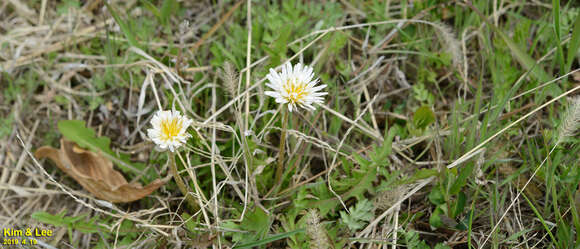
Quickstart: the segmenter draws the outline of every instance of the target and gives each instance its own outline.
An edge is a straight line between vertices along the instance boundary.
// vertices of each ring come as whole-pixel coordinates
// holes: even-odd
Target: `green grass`
[[[43,225],[61,233],[44,241],[56,247],[107,248],[118,247],[171,248],[177,245],[236,248],[320,248],[322,244],[336,248],[356,248],[366,244],[415,248],[480,248],[484,242],[486,248],[579,248],[580,143],[576,135],[559,144],[559,130],[569,106],[568,96],[578,95],[579,73],[553,80],[579,68],[580,28],[580,5],[574,1],[504,1],[504,6],[493,7],[491,1],[476,0],[463,3],[435,1],[344,1],[321,3],[314,1],[285,1],[265,2],[211,1],[212,5],[177,0],[121,2],[116,0],[89,10],[84,1],[47,2],[43,24],[63,23],[47,37],[46,31],[25,31],[40,24],[9,2],[0,13],[0,29],[6,36],[0,39],[0,138],[7,157],[0,157],[0,165],[7,165],[0,180],[1,186],[56,190],[60,195],[38,192],[47,205],[39,205],[21,191],[0,192],[6,207],[2,222],[18,228]],[[178,170],[201,210],[188,204],[174,180],[149,196],[133,203],[108,205],[97,201],[48,161],[17,163],[22,150],[15,134],[31,139],[31,151],[43,145],[58,147],[60,136],[85,138],[78,145],[107,154],[128,180],[145,184],[168,175],[168,153],[156,150],[147,136],[150,119],[158,108],[175,109],[195,120],[187,146],[179,151]],[[276,170],[283,115],[273,99],[264,95],[267,72],[288,60],[310,64],[328,92],[323,109],[293,112],[288,119],[283,177],[276,183]],[[64,37],[72,38],[55,51],[27,44],[25,40],[57,45]],[[88,127],[61,127],[63,120],[83,120]],[[72,35],[107,20],[111,23],[85,35]],[[40,14],[41,1],[20,1],[31,9]],[[24,204],[31,207],[13,217],[11,207]],[[23,62],[13,55],[38,54]],[[57,182],[38,172],[38,166],[47,170]],[[252,63],[247,90],[247,59]],[[248,24],[252,27],[248,54]],[[224,70],[228,62],[234,70]],[[38,129],[30,130],[38,119]],[[251,10],[251,25],[246,18]]]

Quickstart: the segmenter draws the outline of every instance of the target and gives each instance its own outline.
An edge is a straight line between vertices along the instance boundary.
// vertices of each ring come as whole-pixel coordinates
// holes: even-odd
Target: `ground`
[[[135,1],[9,0],[0,2],[0,228],[3,247],[83,248],[522,248],[578,248],[580,244],[580,142],[577,131],[580,126],[580,4],[575,1],[518,0],[254,1],[221,0],[209,1],[149,0]],[[270,69],[277,73],[286,62],[313,67],[313,76],[328,94],[313,109],[292,108],[267,95]],[[162,149],[150,136],[153,117],[161,110],[174,110],[193,121],[182,135],[188,138],[173,152]],[[169,133],[178,135],[180,126],[173,122]]]

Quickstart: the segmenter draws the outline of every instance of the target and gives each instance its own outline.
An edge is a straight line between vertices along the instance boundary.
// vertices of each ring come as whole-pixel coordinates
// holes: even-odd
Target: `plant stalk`
[[[197,210],[197,205],[192,195],[188,194],[189,193],[188,189],[180,175],[178,173],[177,167],[175,161],[175,156],[173,152],[170,152],[169,159],[170,157],[170,172],[175,180],[181,192],[185,197],[186,201],[192,210]]]
[[[283,109],[281,110],[284,112],[282,122],[281,136],[280,140],[278,158],[278,163],[276,172],[275,183],[275,187],[279,185],[281,185],[281,179],[284,169],[285,150],[285,146],[287,131],[287,126],[289,115],[289,111]]]

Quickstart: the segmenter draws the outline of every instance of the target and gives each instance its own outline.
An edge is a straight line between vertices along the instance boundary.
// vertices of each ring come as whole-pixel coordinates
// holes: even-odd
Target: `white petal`
[[[276,98],[275,101],[276,103],[280,103],[283,104],[289,102],[284,98]]]
[[[282,97],[281,96],[278,92],[270,91],[265,91],[264,94],[268,96],[270,96],[276,98]]]
[[[294,67],[293,73],[296,75],[301,74],[302,72],[302,65],[301,63],[297,63]]]

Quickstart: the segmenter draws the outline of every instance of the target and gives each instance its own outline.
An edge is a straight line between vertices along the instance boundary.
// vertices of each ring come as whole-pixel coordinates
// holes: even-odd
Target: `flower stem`
[[[280,140],[278,158],[278,163],[276,173],[275,184],[274,188],[281,184],[282,179],[281,178],[283,173],[284,167],[285,147],[287,128],[289,113],[287,110],[283,109],[281,110],[284,112],[282,122],[281,136]]]
[[[191,209],[196,210],[198,206],[197,205],[192,195],[188,194],[189,192],[183,180],[179,174],[177,168],[175,161],[175,156],[173,152],[170,152],[169,159],[170,157],[170,172],[175,180],[181,192],[185,197],[186,201],[189,205]]]

